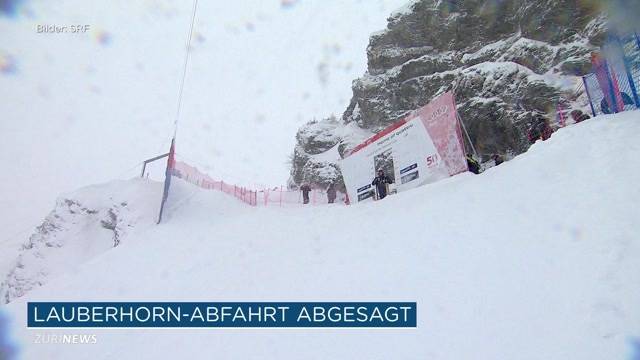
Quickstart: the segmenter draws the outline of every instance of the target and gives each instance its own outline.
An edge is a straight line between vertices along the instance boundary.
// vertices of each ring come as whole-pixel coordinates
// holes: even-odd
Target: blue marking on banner
[[[365,190],[370,189],[372,185],[371,184],[367,184],[369,185],[366,185],[362,187],[357,189],[357,193],[359,193]]]
[[[400,169],[400,174],[403,174],[412,170],[416,168],[417,168],[417,163],[415,163],[411,165],[401,170]]]

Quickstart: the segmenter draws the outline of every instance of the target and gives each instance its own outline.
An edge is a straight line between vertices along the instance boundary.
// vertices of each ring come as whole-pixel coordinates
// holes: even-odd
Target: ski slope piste
[[[175,178],[161,225],[154,225],[162,184],[142,178],[89,187],[64,196],[100,210],[129,199],[121,214],[127,221],[118,246],[82,261],[67,250],[70,241],[81,242],[87,250],[99,231],[109,232],[96,223],[73,220],[78,226],[56,232],[56,246],[24,249],[23,254],[38,249],[39,269],[24,265],[18,277],[23,280],[47,272],[47,264],[54,264],[59,272],[50,274],[46,282],[0,309],[9,320],[6,334],[23,359],[351,359],[406,359],[631,360],[640,335],[640,216],[636,208],[640,202],[640,143],[640,111],[594,118],[559,130],[548,141],[535,143],[528,152],[476,176],[467,172],[377,201],[346,206],[288,207],[251,207],[224,193],[204,189]],[[26,301],[417,301],[417,328],[406,329],[79,329],[35,331],[26,327]],[[96,335],[97,343],[84,346],[55,343],[34,344],[36,335],[55,336]]]
[[[458,117],[453,93],[447,92],[388,127],[356,147],[347,155],[340,165],[349,197],[358,202],[373,199],[375,192],[371,184],[377,170],[382,169],[395,182],[395,191],[401,191],[437,181],[460,173],[467,170],[462,132]]]

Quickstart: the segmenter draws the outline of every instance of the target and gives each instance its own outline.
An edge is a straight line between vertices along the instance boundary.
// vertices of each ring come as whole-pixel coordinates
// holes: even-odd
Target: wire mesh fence
[[[307,194],[306,199],[302,191],[288,189],[281,186],[273,188],[260,190],[256,190],[228,183],[222,180],[216,180],[198,170],[197,168],[181,161],[176,161],[173,170],[172,176],[179,178],[207,190],[215,190],[220,191],[232,196],[245,203],[252,206],[271,206],[284,207],[302,205],[319,205],[333,203],[342,204],[346,204],[346,195],[337,190],[335,198],[328,196],[327,190],[320,188],[312,188]]]
[[[640,38],[635,34],[619,37],[612,36],[602,48],[601,54],[594,55],[594,72],[583,77],[583,81],[590,103],[592,112],[594,116],[632,110],[640,109],[640,97],[638,91],[640,87]]]

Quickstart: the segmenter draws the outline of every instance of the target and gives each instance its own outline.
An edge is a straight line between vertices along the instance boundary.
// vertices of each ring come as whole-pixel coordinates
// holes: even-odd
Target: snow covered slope
[[[32,289],[45,283],[52,277],[75,270],[77,266],[133,237],[132,233],[144,231],[150,226],[155,225],[162,191],[162,184],[144,179],[137,179],[128,181],[114,181],[106,184],[87,187],[73,193],[63,195],[58,200],[54,209],[23,245],[17,259],[13,259],[10,272],[0,280],[0,302],[5,303],[23,295]]]
[[[635,138],[640,131],[640,111],[621,115],[600,117],[560,130],[548,141],[535,144],[527,153],[477,176],[467,173],[377,202],[359,205],[309,208],[250,208],[220,193],[201,190],[175,180],[166,223],[138,232],[128,241],[2,308],[12,319],[11,336],[19,340],[21,355],[26,359],[138,359],[142,358],[249,359],[542,359],[627,359],[631,340],[640,335],[640,236],[637,230],[640,218],[636,209],[640,199],[639,146]],[[46,330],[46,334],[97,334],[97,345],[32,344],[36,335],[44,331],[25,329],[26,300],[57,301],[418,301],[418,327],[414,329],[362,329]],[[123,189],[141,186],[133,181]]]
[[[0,5],[0,132],[2,136],[0,159],[4,169],[0,174],[0,228],[0,277],[10,269],[4,255],[14,258],[15,251],[51,208],[59,194],[90,184],[134,176],[140,171],[140,161],[167,151],[171,137],[191,11],[192,1],[146,0],[83,1],[1,0]],[[233,182],[282,185],[288,176],[287,158],[293,145],[295,131],[304,121],[342,111],[349,102],[351,81],[366,70],[365,50],[370,32],[383,28],[388,14],[407,0],[345,1],[237,1],[200,1],[194,31],[191,58],[185,88],[179,147],[180,154],[212,175]],[[38,33],[38,25],[89,26],[87,33]]]

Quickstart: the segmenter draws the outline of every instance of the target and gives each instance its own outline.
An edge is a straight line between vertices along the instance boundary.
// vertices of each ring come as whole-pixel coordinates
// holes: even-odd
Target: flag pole
[[[468,142],[470,146],[475,157],[478,157],[476,150],[471,140],[466,127],[462,121],[456,109],[456,118],[458,122],[461,126],[464,132]]]

